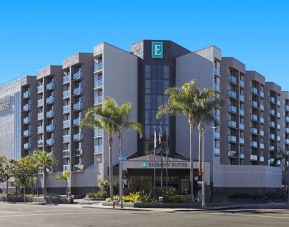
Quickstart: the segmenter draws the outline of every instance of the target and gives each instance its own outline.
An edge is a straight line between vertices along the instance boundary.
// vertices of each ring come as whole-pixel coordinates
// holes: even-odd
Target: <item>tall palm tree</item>
[[[189,142],[190,164],[190,182],[191,200],[194,201],[194,196],[193,173],[193,163],[192,140],[192,133],[193,129],[196,124],[195,117],[195,111],[196,111],[198,95],[199,95],[198,82],[194,80],[184,84],[180,87],[167,88],[166,93],[168,96],[168,100],[167,104],[160,106],[156,116],[158,119],[165,115],[175,116],[181,114],[187,117],[189,125],[190,130],[189,135]]]
[[[118,105],[115,100],[109,97],[105,97],[103,104],[98,106],[93,107],[87,110],[84,119],[81,123],[80,127],[82,128],[87,126],[95,129],[102,128],[106,132],[108,137],[109,159],[109,173],[110,193],[110,197],[113,198],[113,172],[112,155],[113,135],[119,134],[119,139],[121,144],[120,128],[125,129],[135,129],[142,137],[142,128],[140,123],[136,122],[130,122],[130,114],[133,108],[131,103],[125,103],[121,105]]]
[[[204,169],[205,171],[204,165],[205,161],[204,142],[205,126],[210,123],[215,122],[214,111],[217,108],[221,105],[221,101],[217,98],[214,90],[205,88],[205,89],[199,91],[199,94],[197,100],[196,98],[195,120],[198,125],[199,139],[199,172],[202,173],[202,190],[201,195],[202,207],[206,207],[205,198],[205,184],[204,173],[205,175]]]
[[[53,166],[56,162],[56,160],[53,154],[51,153],[49,153],[44,150],[38,150],[33,153],[34,160],[35,158],[36,167],[42,171],[42,176],[43,184],[42,182],[43,190],[43,195],[46,195],[46,179],[48,171],[49,168]]]
[[[66,196],[68,196],[68,182],[70,175],[71,174],[67,171],[63,171],[62,174],[56,177],[57,180],[60,180],[65,182],[65,186]]]

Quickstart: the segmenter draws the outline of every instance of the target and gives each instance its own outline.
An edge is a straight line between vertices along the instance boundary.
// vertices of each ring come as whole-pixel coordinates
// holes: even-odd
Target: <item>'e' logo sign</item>
[[[163,42],[153,42],[151,43],[152,51],[152,58],[163,58]]]

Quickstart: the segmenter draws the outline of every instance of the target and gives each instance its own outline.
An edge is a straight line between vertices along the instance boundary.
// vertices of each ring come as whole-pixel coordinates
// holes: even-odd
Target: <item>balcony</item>
[[[43,93],[44,91],[44,85],[39,85],[37,88],[37,93],[40,94],[38,93]]]
[[[46,144],[49,146],[51,146],[55,145],[55,139],[51,138],[46,140]]]
[[[27,150],[31,148],[31,144],[29,143],[24,143],[23,146],[24,149]]]
[[[49,132],[54,132],[55,130],[55,125],[53,124],[48,125],[46,127],[46,131]]]
[[[83,138],[83,134],[82,133],[78,133],[73,135],[73,140],[76,141],[81,141]]]
[[[275,122],[270,121],[269,123],[269,127],[273,128],[277,127],[276,126]]]
[[[228,157],[231,158],[237,158],[238,156],[238,152],[234,150],[230,150],[229,152],[228,150]]]
[[[56,85],[54,82],[51,82],[46,85],[46,90],[51,90],[55,89]]]
[[[277,100],[277,106],[280,107],[281,105],[281,104],[280,100]]]
[[[83,155],[83,150],[79,148],[75,150],[73,154],[75,155],[73,156],[79,156]]]
[[[103,69],[103,66],[102,62],[98,62],[100,63],[95,63],[94,66],[94,72],[97,72]]]
[[[280,136],[277,136],[276,138],[279,143],[281,140]]]
[[[239,83],[241,87],[245,87],[245,82],[241,80],[240,79]]]
[[[241,109],[240,107],[239,112],[240,116],[244,116],[245,114],[245,113],[244,109]]]
[[[243,131],[244,129],[245,131],[245,125],[243,123],[239,123],[239,129]]]
[[[285,118],[285,122],[289,122],[289,116],[286,116]]]
[[[264,144],[262,143],[259,144],[260,149],[264,149]]]
[[[31,131],[30,130],[27,130],[23,131],[23,136],[25,137],[29,137],[31,135]]]
[[[70,111],[70,105],[67,105],[63,106],[63,113],[69,113]]]
[[[77,71],[79,72],[75,72],[73,75],[73,80],[79,80],[83,78],[84,74],[82,71]]]
[[[219,123],[220,123],[220,115],[215,114],[214,117],[216,122]]]
[[[262,117],[259,118],[260,123],[264,123],[264,118]]]
[[[258,148],[258,142],[254,141],[253,140],[250,144],[252,148]]]
[[[239,95],[239,99],[242,103],[243,101],[244,103],[245,99],[244,95]]]
[[[73,110],[81,110],[83,107],[83,103],[81,102],[77,102],[79,103],[75,103],[73,106]]]
[[[63,150],[63,157],[70,157],[71,152],[68,150]]]
[[[55,97],[53,96],[49,96],[51,97],[46,98],[46,104],[51,104],[55,103]]]
[[[285,110],[288,111],[289,111],[289,105],[285,105]]]
[[[264,96],[265,96],[263,91],[260,91],[260,97],[264,98]]]
[[[289,128],[287,126],[285,129],[285,133],[289,133]]]
[[[63,165],[63,171],[70,171],[71,170],[70,165]]]
[[[228,126],[233,128],[237,128],[237,122],[230,120],[228,122]]]
[[[275,98],[270,96],[269,98],[269,102],[274,103],[275,105],[276,99]]]
[[[264,105],[262,104],[261,103],[259,107],[260,109],[260,110],[264,111]]]
[[[79,126],[81,122],[81,117],[79,117],[74,119],[73,120],[73,125],[75,126]]]
[[[264,131],[262,130],[260,130],[259,135],[263,137],[264,137]]]
[[[70,75],[67,75],[63,77],[63,84],[71,83],[70,82]]]
[[[289,139],[285,138],[284,142],[285,140],[285,144],[289,144]]]
[[[220,132],[216,131],[214,131],[214,139],[220,139]]]
[[[264,156],[260,156],[259,158],[260,162],[264,162],[265,161]]]
[[[43,98],[38,100],[37,101],[37,106],[39,107],[44,105],[44,99]]]
[[[273,146],[269,146],[269,151],[275,151],[275,147]]]
[[[228,76],[228,81],[232,83],[237,84],[237,78],[235,76],[231,75]]]
[[[275,116],[276,114],[275,110],[274,109],[270,109],[269,112],[269,114]]]
[[[66,120],[64,121],[63,122],[63,128],[65,129],[66,128],[70,128],[70,120]]]
[[[236,98],[235,99],[237,98],[237,93],[234,91],[228,91],[228,96],[232,98]]]
[[[277,117],[280,118],[281,116],[280,112],[277,112]]]
[[[245,157],[245,154],[244,153],[240,153],[239,156],[239,157],[242,161]]]
[[[239,144],[244,145],[244,138],[239,138]]]
[[[42,139],[38,139],[40,140],[37,140],[37,146],[39,147],[44,145],[44,143]]]
[[[259,92],[257,88],[253,87],[251,87],[251,93],[257,95],[259,94]]]
[[[214,74],[218,76],[220,76],[220,68],[215,66],[214,69]]]
[[[258,156],[256,155],[250,155],[250,160],[253,161],[257,161],[258,160]]]
[[[237,113],[237,107],[230,105],[228,107],[228,111],[232,113]]]
[[[26,99],[31,97],[31,92],[29,91],[25,91],[23,94],[23,98]]]
[[[269,134],[269,139],[274,140],[275,140],[275,134]]]
[[[78,88],[74,88],[73,91],[73,95],[81,95],[82,94],[84,89],[82,88],[84,87],[76,87]]]
[[[103,129],[99,128],[97,129],[95,129],[94,132],[94,137],[96,138],[103,137]]]
[[[55,115],[55,111],[54,110],[50,110],[46,112],[46,117],[49,118],[53,118]]]
[[[214,90],[220,92],[220,84],[219,83],[215,83],[214,86]]]
[[[251,128],[251,134],[253,134],[257,135],[258,133],[258,129],[256,128]]]
[[[73,167],[73,171],[80,171],[84,169],[84,165],[80,164],[76,164],[78,165],[73,165],[72,169]]]
[[[63,138],[63,142],[66,143],[70,142],[70,135],[64,135]]]
[[[102,153],[103,151],[103,146],[101,145],[97,145],[99,146],[94,146],[94,153]]]
[[[279,131],[281,128],[280,124],[277,124],[276,126]]]
[[[95,89],[100,88],[103,86],[103,80],[99,79],[95,79],[94,82],[94,87]]]
[[[255,101],[251,101],[251,107],[258,108],[258,103]]]
[[[228,137],[228,141],[231,142],[236,143],[237,141],[237,137],[232,135],[229,135]]]
[[[23,111],[26,112],[30,111],[31,109],[31,105],[29,104],[25,104],[23,107]]]
[[[67,90],[63,92],[63,99],[67,99],[70,98],[70,90]]]
[[[43,126],[39,126],[38,128],[37,126],[37,134],[42,134],[44,131],[44,127]]]
[[[25,124],[26,125],[31,123],[31,118],[29,117],[25,117],[23,120],[23,124]]]
[[[258,121],[258,116],[254,114],[251,115],[251,120],[254,121]]]
[[[103,102],[103,97],[101,96],[95,96],[94,99],[94,104],[97,105],[101,105]]]

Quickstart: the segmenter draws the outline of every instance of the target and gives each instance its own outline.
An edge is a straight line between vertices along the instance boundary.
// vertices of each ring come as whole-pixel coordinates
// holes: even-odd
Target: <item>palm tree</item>
[[[63,173],[55,178],[58,180],[60,180],[65,182],[66,197],[67,195],[68,197],[68,182],[70,175],[71,174],[67,171],[63,171]]]
[[[204,141],[205,127],[206,123],[210,123],[215,122],[214,111],[217,108],[221,105],[221,101],[217,98],[214,90],[205,88],[206,89],[200,90],[198,99],[196,99],[195,121],[198,125],[199,139],[199,172],[202,173],[202,191],[201,195],[202,207],[206,207],[205,198],[205,187],[204,170],[205,170],[204,166],[205,160],[204,145],[205,139]]]
[[[119,139],[121,144],[121,135],[120,131],[121,128],[126,129],[132,128],[133,129],[140,133],[142,137],[142,129],[141,125],[137,122],[133,122],[129,121],[130,117],[130,114],[132,110],[132,105],[129,103],[125,103],[119,106],[113,99],[109,97],[105,97],[103,104],[98,106],[93,107],[87,110],[84,119],[81,123],[80,127],[82,128],[87,126],[95,129],[102,128],[106,132],[108,137],[109,157],[109,176],[110,190],[110,194],[111,200],[113,197],[113,174],[112,153],[113,135],[119,134]]]
[[[56,162],[54,155],[51,153],[49,153],[44,150],[38,150],[33,153],[33,157],[35,158],[36,167],[42,171],[42,176],[43,184],[42,182],[43,190],[43,194],[45,197],[46,193],[46,179],[47,173],[49,168],[55,164]]]
[[[194,201],[193,178],[193,164],[192,141],[192,130],[196,124],[195,117],[195,112],[197,105],[196,101],[198,97],[199,93],[198,84],[196,80],[193,80],[189,82],[184,84],[180,87],[167,88],[166,93],[168,96],[168,100],[167,104],[160,106],[156,116],[158,119],[165,115],[174,116],[181,114],[187,117],[189,125],[190,130],[189,135],[189,142],[190,164],[190,182],[191,200]]]

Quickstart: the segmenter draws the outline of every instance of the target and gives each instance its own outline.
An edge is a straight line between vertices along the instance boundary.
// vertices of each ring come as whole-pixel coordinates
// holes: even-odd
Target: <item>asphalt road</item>
[[[177,211],[161,210],[157,211],[127,210],[118,210],[95,208],[84,208],[79,206],[65,205],[44,205],[14,204],[0,203],[0,227],[15,227],[19,226],[24,227],[44,227],[59,226],[63,227],[67,226],[72,227],[76,226],[91,227],[124,226],[130,227],[147,226],[151,227],[155,226],[160,227],[175,227],[179,226],[184,227],[188,226],[192,227],[196,226],[231,227],[241,227],[248,226],[253,227],[257,226],[284,227],[289,227],[289,210],[261,210],[205,211]]]

